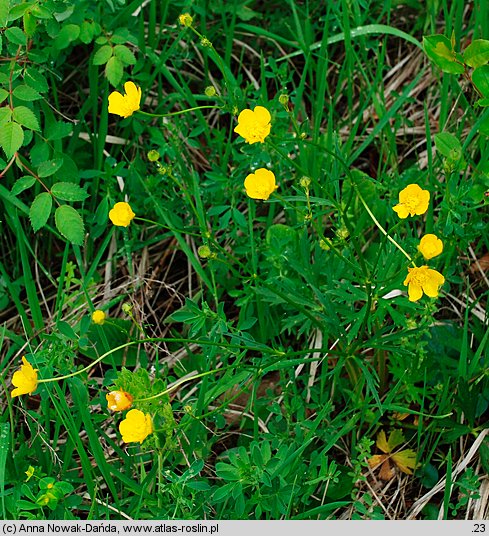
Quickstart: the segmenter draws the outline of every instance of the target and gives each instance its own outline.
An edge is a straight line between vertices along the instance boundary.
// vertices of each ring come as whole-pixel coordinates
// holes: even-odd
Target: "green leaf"
[[[85,20],[81,25],[79,38],[84,44],[88,44],[92,41],[96,31],[95,24],[91,22]]]
[[[66,122],[61,121],[52,123],[45,128],[45,135],[47,140],[56,140],[61,139],[70,135],[73,129],[72,124]]]
[[[459,55],[452,49],[452,45],[449,39],[443,35],[423,36],[423,46],[427,55],[442,71],[453,74],[462,74],[464,71],[464,67],[459,58]]]
[[[29,217],[34,231],[36,232],[43,227],[46,223],[50,215],[52,206],[52,197],[48,192],[44,192],[38,195],[37,195],[32,204],[29,211]]]
[[[32,8],[31,12],[36,18],[41,19],[50,19],[53,15],[51,11],[47,8],[36,3]]]
[[[40,131],[39,123],[33,111],[25,106],[18,106],[13,109],[13,119],[23,126],[31,130]]]
[[[0,103],[2,102],[8,97],[9,93],[9,92],[2,88],[0,88]]]
[[[123,74],[123,65],[120,59],[114,56],[112,56],[107,62],[105,70],[105,74],[110,83],[115,87],[118,86],[121,81]]]
[[[48,177],[54,174],[61,167],[63,163],[63,159],[52,159],[54,160],[43,161],[38,167],[37,173],[40,178]]]
[[[476,39],[463,51],[463,56],[465,63],[471,67],[477,68],[486,64],[489,62],[489,40],[481,39]]]
[[[107,63],[110,58],[111,58],[113,53],[113,48],[109,45],[105,45],[100,48],[97,51],[94,55],[93,60],[93,65],[103,65]]]
[[[55,216],[55,220],[56,226],[59,231],[67,240],[73,244],[81,246],[83,244],[84,236],[84,223],[79,213],[72,207],[68,205],[62,205],[56,209]]]
[[[0,27],[5,28],[7,25],[9,15],[10,1],[11,0],[0,0]]]
[[[123,64],[128,65],[132,65],[136,64],[136,58],[132,51],[128,47],[124,45],[116,45],[114,48],[114,55],[118,57],[122,62]]]
[[[12,115],[12,111],[11,110],[8,106],[5,106],[0,108],[0,126],[6,123],[11,120]]]
[[[61,50],[68,47],[71,43],[73,41],[77,39],[80,33],[80,26],[73,24],[68,24],[62,28],[54,40],[54,45],[56,49]]]
[[[25,13],[29,9],[34,6],[34,2],[26,2],[18,5],[16,5],[10,8],[9,18],[8,16],[9,21],[13,21],[18,19],[22,17]]]
[[[14,26],[7,29],[4,34],[8,41],[13,44],[18,45],[25,46],[26,44],[27,38],[24,32],[18,27]]]
[[[21,146],[24,140],[24,133],[22,127],[18,123],[12,122],[7,122],[0,129],[0,145],[3,149],[5,153],[7,158],[10,159]]]
[[[489,98],[489,65],[484,65],[474,70],[472,74],[472,81],[475,86],[485,98]]]
[[[30,13],[32,12],[26,12],[23,16],[23,23],[24,31],[27,37],[32,38],[34,35],[37,29],[37,21],[35,17]]]
[[[14,184],[11,190],[12,195],[17,195],[23,191],[31,187],[35,184],[36,180],[35,177],[29,176],[24,176],[20,178],[14,183]]]
[[[456,137],[451,134],[447,132],[443,132],[435,135],[434,138],[435,144],[437,151],[447,158],[452,161],[458,161],[462,156],[462,146],[460,142]]]
[[[14,88],[13,95],[21,100],[28,101],[33,101],[42,98],[39,92],[35,89],[25,84],[23,84]]]
[[[41,93],[48,91],[49,87],[46,79],[44,75],[40,73],[37,69],[33,68],[27,68],[25,73],[24,78],[25,83],[32,87]]]
[[[81,201],[85,200],[89,195],[84,189],[77,185],[73,183],[67,182],[58,182],[51,187],[51,192],[55,197],[63,200],[72,202]]]

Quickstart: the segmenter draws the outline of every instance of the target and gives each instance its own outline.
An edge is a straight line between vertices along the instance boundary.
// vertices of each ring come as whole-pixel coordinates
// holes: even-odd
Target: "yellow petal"
[[[408,287],[408,291],[409,301],[415,302],[419,300],[422,296],[423,292],[422,287],[413,282],[410,282]]]
[[[254,109],[255,120],[256,120],[261,123],[266,125],[266,124],[270,123],[271,119],[271,115],[269,111],[264,107],[260,106],[256,106]]]
[[[409,213],[409,211],[406,206],[402,204],[397,204],[399,205],[394,206],[393,209],[398,215],[401,219],[404,219],[408,217]]]
[[[120,92],[114,91],[109,95],[108,100],[109,104],[108,109],[109,113],[123,116],[125,114],[126,110],[125,102],[124,98]]]

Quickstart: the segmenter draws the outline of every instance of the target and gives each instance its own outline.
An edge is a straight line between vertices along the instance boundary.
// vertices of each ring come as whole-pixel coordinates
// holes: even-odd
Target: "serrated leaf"
[[[0,126],[6,123],[11,120],[12,114],[10,107],[6,106],[0,108]]]
[[[108,61],[105,68],[105,74],[110,83],[116,88],[122,80],[123,72],[123,65],[120,59],[114,56],[112,56]]]
[[[435,135],[434,140],[437,151],[450,160],[455,162],[459,160],[462,156],[462,146],[459,140],[453,135],[447,132],[443,132]]]
[[[81,246],[83,244],[84,236],[84,223],[79,213],[72,207],[68,205],[62,205],[56,209],[55,216],[55,221],[58,231],[69,241],[73,244]]]
[[[18,123],[12,122],[7,122],[0,129],[0,145],[3,149],[5,153],[7,158],[10,159],[18,150],[21,146],[24,140],[24,133],[22,127]]]
[[[39,177],[42,178],[50,176],[54,174],[61,167],[63,163],[63,159],[59,158],[61,159],[56,159],[45,161],[39,164],[37,172]]]
[[[118,57],[125,65],[132,65],[136,64],[136,58],[132,51],[128,47],[124,45],[116,45],[114,48],[114,55]]]
[[[95,31],[94,24],[91,22],[84,20],[80,27],[80,32],[79,39],[85,44],[89,44],[93,39]]]
[[[41,93],[48,91],[49,87],[46,79],[44,75],[40,73],[37,69],[33,68],[27,68],[24,78],[25,83],[32,87]]]
[[[442,35],[423,36],[423,46],[427,55],[442,71],[453,74],[462,74],[464,71],[464,67],[458,60],[457,54],[453,51],[451,43],[449,39]]]
[[[23,126],[29,129],[36,131],[40,131],[39,123],[33,111],[25,106],[18,106],[13,109],[13,119]]]
[[[480,67],[479,67],[473,71],[472,76],[472,82],[480,92],[485,98],[489,98],[489,65],[485,65]]]
[[[489,62],[489,41],[484,39],[476,39],[463,51],[463,56],[465,63],[471,67],[476,68],[484,65]]]
[[[33,101],[42,98],[39,92],[33,88],[25,84],[23,84],[14,88],[13,95],[21,100],[28,101]]]
[[[111,58],[113,53],[113,48],[109,45],[105,45],[100,48],[97,51],[94,55],[93,60],[93,65],[103,65],[107,63],[110,58]]]
[[[20,178],[14,183],[14,184],[11,190],[12,195],[17,195],[23,191],[31,187],[35,184],[36,180],[35,177],[29,176],[24,176]]]
[[[7,29],[4,33],[5,36],[10,43],[17,45],[25,46],[26,44],[27,38],[24,32],[18,27],[14,26]]]
[[[51,212],[52,204],[52,197],[48,192],[44,192],[38,195],[37,195],[32,204],[29,211],[29,217],[34,231],[36,232],[40,229],[46,224]]]
[[[86,199],[89,195],[84,189],[77,185],[73,183],[65,182],[58,182],[51,187],[51,192],[56,198],[71,202],[82,201]]]

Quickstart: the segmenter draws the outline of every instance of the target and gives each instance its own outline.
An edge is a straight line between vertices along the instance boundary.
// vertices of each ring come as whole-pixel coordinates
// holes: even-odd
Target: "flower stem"
[[[162,118],[167,117],[179,115],[189,112],[202,109],[221,109],[221,106],[209,105],[204,105],[200,106],[194,107],[187,109],[169,113],[161,114],[155,114],[138,110],[137,113],[150,117],[158,118]]]

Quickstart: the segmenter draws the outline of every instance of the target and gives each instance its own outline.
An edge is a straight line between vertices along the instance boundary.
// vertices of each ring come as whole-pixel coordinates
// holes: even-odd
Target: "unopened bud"
[[[147,157],[150,162],[155,162],[159,160],[160,158],[160,154],[155,150],[151,150],[147,153]]]
[[[201,45],[204,47],[212,47],[212,43],[211,42],[207,37],[203,37],[201,40]]]
[[[279,103],[285,107],[287,108],[288,107],[289,97],[287,94],[281,94],[279,97]]]
[[[213,86],[209,86],[205,88],[205,95],[208,97],[212,97],[216,95],[216,90]]]
[[[125,314],[129,315],[132,313],[132,309],[133,309],[132,305],[128,303],[124,303],[122,306],[122,310]]]
[[[198,253],[199,257],[204,258],[208,258],[212,256],[212,253],[210,249],[207,245],[203,245],[198,248]]]
[[[311,179],[305,176],[303,176],[300,180],[300,186],[305,189],[308,190],[309,187],[311,183]]]

